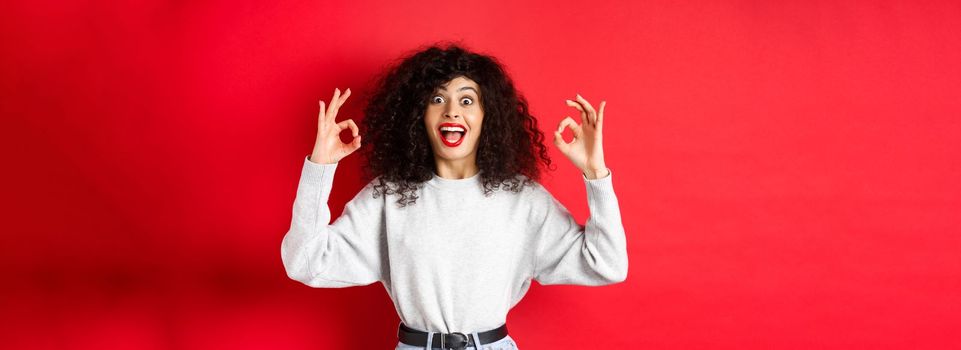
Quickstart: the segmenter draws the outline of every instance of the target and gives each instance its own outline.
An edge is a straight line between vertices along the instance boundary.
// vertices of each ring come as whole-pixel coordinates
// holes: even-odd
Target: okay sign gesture
[[[325,107],[325,101],[319,101],[320,109],[318,120],[318,125],[317,136],[313,150],[309,160],[316,163],[325,164],[329,164],[336,163],[343,158],[352,153],[361,147],[361,137],[357,126],[352,119],[347,119],[340,122],[335,121],[339,109],[346,101],[350,94],[349,87],[342,96],[339,88],[336,88],[330,106]],[[352,143],[343,143],[340,138],[340,133],[349,128],[353,137]]]
[[[580,126],[569,115],[562,120],[554,134],[554,143],[565,156],[589,179],[603,178],[610,173],[605,165],[602,144],[602,132],[604,109],[607,101],[601,101],[598,113],[588,101],[578,94],[575,101],[566,100],[566,104],[580,111],[581,119]],[[569,127],[573,131],[574,139],[569,143],[564,140],[562,134],[565,127]]]

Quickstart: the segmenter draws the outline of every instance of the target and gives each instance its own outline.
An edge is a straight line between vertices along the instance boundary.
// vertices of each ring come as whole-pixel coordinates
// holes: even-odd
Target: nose
[[[444,111],[443,116],[446,118],[456,118],[460,117],[460,111],[456,105],[457,104],[447,104],[447,106]]]

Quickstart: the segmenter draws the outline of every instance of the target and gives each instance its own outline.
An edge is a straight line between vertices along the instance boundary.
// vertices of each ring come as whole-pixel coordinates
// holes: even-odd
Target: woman
[[[514,349],[518,348],[506,330],[506,314],[528,291],[532,278],[542,284],[607,285],[625,280],[628,267],[625,238],[610,170],[605,164],[601,139],[605,101],[596,109],[580,95],[565,103],[581,112],[581,125],[569,117],[562,120],[554,134],[554,144],[583,174],[591,215],[584,227],[578,224],[565,207],[538,183],[543,165],[549,171],[551,163],[535,118],[529,114],[527,103],[496,59],[451,45],[444,47],[433,46],[407,57],[380,79],[365,111],[364,136],[352,119],[335,122],[338,111],[351,94],[336,89],[329,106],[320,100],[318,135],[313,151],[304,161],[290,228],[282,242],[282,259],[289,277],[312,287],[340,288],[381,282],[392,299],[401,321],[397,349],[445,348]],[[367,185],[345,205],[343,214],[331,224],[328,202],[338,161],[361,148],[361,139],[373,146],[365,148]],[[574,140],[568,143],[560,135],[566,126],[573,130]],[[339,133],[349,128],[354,140],[343,144]]]

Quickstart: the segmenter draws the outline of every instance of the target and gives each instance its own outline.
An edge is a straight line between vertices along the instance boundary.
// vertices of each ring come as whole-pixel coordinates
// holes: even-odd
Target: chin
[[[468,157],[477,149],[470,150],[458,149],[460,148],[466,146],[462,144],[456,149],[451,149],[448,147],[443,145],[435,146],[435,149],[439,149],[442,151],[435,151],[434,153],[435,157],[446,160],[454,160],[463,159]]]
[[[444,153],[436,154],[435,152],[435,156],[438,158],[446,160],[457,160],[467,158],[469,154],[450,154]]]

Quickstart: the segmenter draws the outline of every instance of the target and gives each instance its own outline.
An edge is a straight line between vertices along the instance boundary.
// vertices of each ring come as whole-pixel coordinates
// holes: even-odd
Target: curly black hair
[[[431,45],[406,56],[375,79],[376,83],[365,108],[361,127],[366,147],[361,150],[367,163],[362,167],[367,182],[376,178],[373,195],[400,194],[397,205],[401,207],[417,202],[416,190],[432,178],[435,165],[433,152],[423,120],[429,99],[438,87],[460,76],[471,79],[479,85],[484,114],[482,132],[479,138],[476,161],[486,197],[501,188],[519,193],[525,186],[533,186],[541,177],[542,168],[553,171],[550,157],[536,119],[530,114],[527,101],[515,88],[513,82],[499,61],[494,57],[469,51],[457,43]]]

